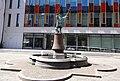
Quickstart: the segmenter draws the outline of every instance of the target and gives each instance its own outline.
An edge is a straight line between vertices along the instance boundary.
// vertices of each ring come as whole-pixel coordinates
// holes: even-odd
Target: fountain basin
[[[70,57],[64,58],[63,59],[64,55],[61,55],[62,58],[60,58],[60,55],[56,55],[56,58],[52,58],[52,56],[50,55],[46,56],[31,56],[30,59],[32,62],[32,64],[45,68],[61,69],[67,69],[77,67],[81,67],[89,65],[88,64],[87,59],[88,61],[88,58],[84,56],[78,55],[75,56],[77,57]]]

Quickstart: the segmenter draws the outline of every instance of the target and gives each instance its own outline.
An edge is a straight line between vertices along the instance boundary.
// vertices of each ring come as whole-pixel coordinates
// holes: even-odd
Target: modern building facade
[[[4,48],[17,48],[38,49],[51,49],[52,44],[53,42],[53,38],[54,30],[56,23],[56,14],[60,13],[62,17],[63,16],[68,12],[68,9],[70,9],[68,16],[64,22],[62,31],[64,34],[64,39],[65,49],[76,50],[89,50],[102,51],[120,49],[120,0],[5,0],[5,8],[2,7],[4,11],[4,13],[0,13],[1,14],[0,16],[3,17],[3,21],[0,20],[0,23],[3,23],[3,27],[2,25],[0,26],[1,30],[0,36],[1,43]]]

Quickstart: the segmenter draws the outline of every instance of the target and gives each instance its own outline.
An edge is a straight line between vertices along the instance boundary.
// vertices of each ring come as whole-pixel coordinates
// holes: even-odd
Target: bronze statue
[[[69,8],[68,11],[66,15],[62,17],[60,16],[62,15],[58,14],[56,16],[57,23],[56,21],[56,29],[55,27],[56,33],[61,33],[61,30],[63,26],[64,20],[67,16],[69,12]]]

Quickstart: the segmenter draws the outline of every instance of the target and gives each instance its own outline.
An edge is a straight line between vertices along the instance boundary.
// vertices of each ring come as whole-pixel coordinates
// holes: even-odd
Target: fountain
[[[69,12],[69,9],[68,12],[65,16],[61,17],[60,14],[57,14],[56,17],[57,21],[54,35],[54,39],[53,48],[52,46],[53,53],[51,54],[42,54],[39,56],[37,55],[36,57],[35,55],[29,58],[32,60],[32,64],[37,65],[41,67],[48,68],[61,69],[65,69],[77,67],[87,66],[88,64],[87,59],[88,61],[87,57],[79,55],[72,55],[72,56],[68,54],[64,53],[64,48],[63,37],[63,33],[61,32],[62,26],[64,20],[67,16]]]

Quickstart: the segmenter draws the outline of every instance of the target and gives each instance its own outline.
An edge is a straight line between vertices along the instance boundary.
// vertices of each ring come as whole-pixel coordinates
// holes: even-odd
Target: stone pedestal
[[[63,34],[61,33],[55,33],[54,36],[54,40],[52,50],[53,50],[57,53],[63,53],[64,47],[63,38]]]

